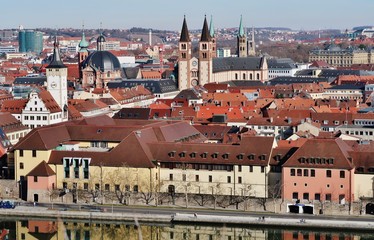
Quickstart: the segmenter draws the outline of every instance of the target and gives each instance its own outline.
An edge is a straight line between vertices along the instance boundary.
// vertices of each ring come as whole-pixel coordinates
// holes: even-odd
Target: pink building
[[[350,201],[354,199],[354,184],[353,180],[354,168],[351,158],[347,152],[353,150],[345,142],[338,138],[336,139],[310,139],[304,144],[287,160],[283,166],[282,176],[283,184],[283,199],[287,201],[298,200],[302,202],[308,202],[313,200],[337,202],[342,204]]]
[[[28,188],[27,199],[28,201],[39,202],[39,201],[46,202],[50,201],[49,197],[52,196],[54,190],[56,186],[56,182],[55,173],[48,165],[45,161],[43,161],[32,170],[30,172],[27,176],[27,190]],[[50,196],[46,196],[46,192],[50,192]]]

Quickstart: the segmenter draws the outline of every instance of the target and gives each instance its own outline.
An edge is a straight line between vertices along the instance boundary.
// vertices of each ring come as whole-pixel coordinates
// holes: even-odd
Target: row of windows
[[[131,189],[130,185],[125,185],[124,188],[121,188],[121,185],[117,184],[112,185],[110,184],[104,184],[103,187],[105,188],[101,189],[99,183],[96,183],[93,188],[92,190],[101,191],[101,190],[106,191],[112,191],[110,190],[118,191],[122,191],[130,192],[131,190]],[[87,183],[83,183],[83,190],[89,190],[89,184]],[[134,185],[133,188],[133,192],[136,193],[140,190],[139,189],[138,185]],[[72,183],[72,189],[79,189],[78,184],[79,183]],[[67,182],[63,182],[63,187],[64,189],[68,189],[69,186]]]
[[[186,174],[182,174],[182,181],[186,182],[187,180],[187,176]],[[195,182],[200,182],[200,177],[199,175],[195,175]],[[169,181],[173,181],[174,180],[174,176],[173,174],[169,174]],[[213,177],[214,176],[210,175],[208,177],[208,182],[213,182]],[[227,183],[231,183],[232,182],[231,178],[232,180],[231,176],[227,176]],[[243,177],[239,176],[237,182],[237,183],[241,184],[242,182],[242,178]]]
[[[309,173],[309,169],[291,169],[290,174],[290,176],[294,176],[315,177],[315,170],[313,169],[310,170],[310,176]],[[328,178],[332,178],[332,171],[330,170],[326,170],[326,177]],[[345,178],[345,171],[341,170],[339,174],[340,178]]]
[[[37,157],[37,150],[32,150],[32,157]],[[24,156],[24,150],[20,149],[22,150],[19,150],[19,156],[22,157]]]
[[[363,136],[364,135],[369,136],[373,136],[373,131],[345,131],[345,133],[350,135],[354,135],[358,136],[359,135]]]
[[[247,79],[247,75],[244,73],[243,72],[242,79],[242,80],[246,80]],[[237,73],[235,73],[235,80],[239,80],[239,74]],[[253,75],[251,72],[249,75],[249,80],[253,80]],[[258,72],[256,75],[256,80],[260,80],[260,75]]]
[[[176,156],[176,152],[174,151],[170,152],[169,151],[168,155],[170,158],[174,158]],[[243,160],[245,155],[246,154],[241,153],[236,156],[238,160]],[[206,159],[208,156],[208,152],[204,152],[199,155],[201,158]],[[217,159],[218,158],[220,154],[216,152],[217,153],[213,153],[210,155],[213,159]],[[197,152],[193,152],[188,155],[192,158],[196,158],[198,155],[198,153]],[[250,154],[247,156],[249,160],[255,160],[255,158],[256,154]],[[266,154],[262,154],[258,156],[259,159],[263,161],[266,160]],[[178,154],[179,157],[183,158],[187,156],[187,153],[184,151]],[[229,157],[229,153],[225,153],[221,155],[223,159],[228,159]]]
[[[305,200],[315,200],[322,201],[320,200],[331,201],[332,199],[332,195],[333,194],[329,193],[324,194],[324,199],[321,198],[321,194],[319,193],[315,193],[314,195],[314,199],[310,199],[310,193],[306,192],[302,194],[302,199]],[[297,192],[293,192],[292,195],[292,199],[299,199],[299,193]],[[340,194],[339,197],[339,202],[341,202],[344,198],[345,200],[345,196],[344,194]]]
[[[36,116],[36,120],[42,120],[46,121],[47,120],[47,116]],[[24,116],[24,120],[30,120],[28,119],[32,120],[35,120],[35,116],[26,116],[28,115]],[[52,116],[50,116],[50,117],[52,121]]]
[[[299,162],[303,164],[305,163],[310,164],[326,164],[333,165],[334,163],[334,159],[332,158],[323,158],[315,157],[317,158],[311,157],[308,158],[302,157],[300,159],[299,157]]]

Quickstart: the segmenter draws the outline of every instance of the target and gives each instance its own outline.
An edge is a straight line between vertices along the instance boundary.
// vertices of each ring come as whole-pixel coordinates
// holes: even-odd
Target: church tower
[[[84,61],[88,56],[88,48],[89,44],[86,40],[84,31],[83,29],[82,35],[81,42],[80,40],[79,47],[78,58],[79,76],[81,80],[82,78],[82,64]]]
[[[251,40],[248,41],[248,55],[251,56],[255,56],[256,54],[255,44],[254,35],[255,34],[254,27],[252,27]]]
[[[248,55],[248,51],[247,46],[248,48],[247,38],[242,22],[242,17],[241,15],[240,21],[239,30],[237,38],[237,53],[238,57],[247,57]]]
[[[182,90],[190,88],[191,84],[191,51],[191,42],[189,34],[188,27],[187,29],[186,17],[184,17],[182,29],[179,43],[178,62],[178,86],[179,90]]]
[[[51,94],[57,103],[63,111],[63,119],[67,119],[67,108],[68,104],[67,95],[68,97],[67,90],[67,67],[63,63],[60,57],[59,48],[59,44],[56,35],[54,43],[54,50],[52,60],[46,68],[47,84],[47,89]]]
[[[213,58],[212,49],[212,42],[208,26],[206,17],[205,17],[202,31],[201,38],[199,44],[199,85],[204,85],[212,80],[212,68],[213,70],[212,61],[212,56]]]
[[[215,34],[213,21],[213,17],[211,15],[209,30],[212,43],[212,58],[216,58],[217,54],[217,47]]]

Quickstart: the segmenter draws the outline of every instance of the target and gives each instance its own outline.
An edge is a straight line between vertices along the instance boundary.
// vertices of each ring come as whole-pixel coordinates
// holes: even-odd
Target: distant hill
[[[356,26],[358,27],[353,27],[355,28],[351,29],[356,31],[357,30],[361,30],[367,28],[371,28],[374,26]]]

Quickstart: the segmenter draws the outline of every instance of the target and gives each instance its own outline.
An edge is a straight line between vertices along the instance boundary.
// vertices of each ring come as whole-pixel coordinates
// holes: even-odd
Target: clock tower
[[[59,45],[57,39],[57,35],[54,42],[54,49],[51,63],[46,67],[47,85],[47,89],[60,107],[62,111],[63,115],[63,119],[67,119],[67,108],[68,104],[67,97],[67,68],[61,60],[59,50]]]
[[[184,16],[184,19],[181,34],[179,43],[178,60],[178,89],[181,90],[187,89],[191,87],[191,53],[192,46],[191,48],[191,42],[188,29],[187,26],[186,18]]]

